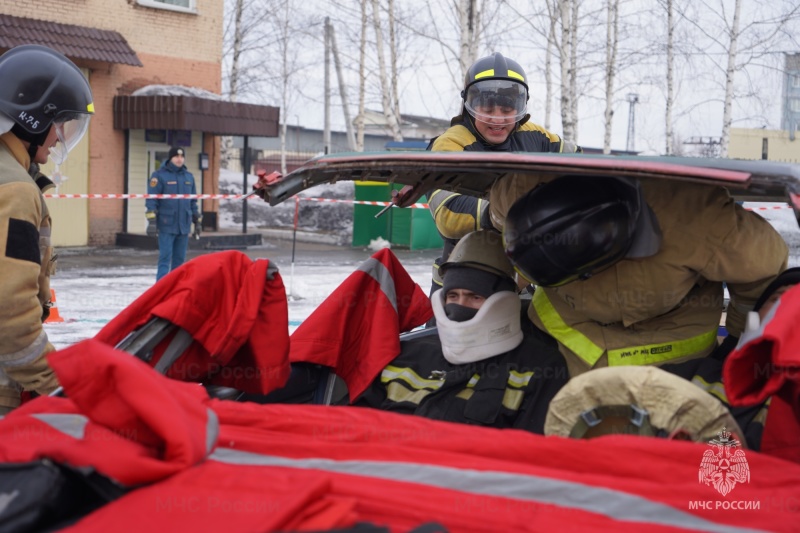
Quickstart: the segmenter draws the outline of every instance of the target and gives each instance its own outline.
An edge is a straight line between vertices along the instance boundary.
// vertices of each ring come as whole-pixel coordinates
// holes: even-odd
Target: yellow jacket
[[[727,329],[734,337],[741,334],[745,317],[765,288],[787,266],[788,248],[776,230],[760,216],[737,205],[723,187],[655,180],[641,180],[645,198],[657,217],[663,234],[661,249],[656,255],[641,259],[626,259],[584,281],[576,281],[557,288],[537,288],[529,312],[532,321],[557,339],[573,375],[595,367],[631,364],[657,364],[680,361],[707,355],[715,348],[717,329],[723,309],[723,281],[727,284],[730,297],[726,320]],[[508,210],[515,200],[542,180],[534,176],[511,175],[498,181],[490,192],[491,221],[501,228]]]
[[[4,251],[0,259],[0,270],[3,274],[3,281],[0,285],[0,370],[25,389],[47,394],[58,386],[55,375],[47,365],[44,355],[54,350],[42,326],[43,308],[50,300],[49,277],[53,268],[50,234],[51,220],[40,189],[27,172],[30,160],[25,147],[15,135],[9,132],[0,136],[0,250]],[[13,385],[3,384],[0,394],[0,408],[8,402]]]

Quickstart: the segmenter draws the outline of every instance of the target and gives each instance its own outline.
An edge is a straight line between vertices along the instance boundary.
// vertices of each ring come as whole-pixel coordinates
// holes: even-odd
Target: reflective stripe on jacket
[[[724,303],[722,283],[726,282],[731,300],[727,310],[726,325],[731,335],[738,336],[743,328],[744,316],[775,276],[785,268],[789,250],[779,233],[764,219],[736,204],[724,188],[712,186],[663,180],[642,180],[646,200],[657,216],[663,235],[661,249],[656,255],[641,259],[624,260],[586,280],[573,282],[561,287],[541,289],[529,311],[534,324],[558,338],[573,375],[597,366],[620,364],[658,364],[707,355],[712,350]],[[491,190],[490,205],[493,221],[501,224],[514,201],[541,181],[537,176],[512,175],[499,180]]]

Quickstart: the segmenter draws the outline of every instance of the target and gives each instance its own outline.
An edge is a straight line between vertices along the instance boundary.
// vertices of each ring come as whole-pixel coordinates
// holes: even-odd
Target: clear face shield
[[[78,144],[87,131],[91,114],[75,114],[65,121],[56,121],[53,125],[56,131],[57,137],[57,142],[50,150],[49,155],[53,162],[58,165],[63,164],[67,158],[67,154]]]
[[[505,125],[514,124],[522,119],[526,115],[527,101],[527,91],[524,85],[515,81],[491,79],[477,82],[470,86],[465,97],[465,107],[474,118],[479,121],[496,125]]]

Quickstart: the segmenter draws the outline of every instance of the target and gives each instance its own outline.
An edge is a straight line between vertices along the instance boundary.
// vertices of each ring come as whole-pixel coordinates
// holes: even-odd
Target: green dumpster
[[[380,237],[388,241],[394,246],[416,250],[435,248],[441,248],[443,244],[429,210],[421,208],[392,208],[376,220],[375,215],[385,206],[376,206],[356,204],[354,208],[353,247],[368,246],[371,241]],[[399,190],[402,186],[392,186],[379,182],[355,183],[355,200],[361,201],[390,202],[392,188]],[[423,196],[417,203],[426,203],[427,199]]]

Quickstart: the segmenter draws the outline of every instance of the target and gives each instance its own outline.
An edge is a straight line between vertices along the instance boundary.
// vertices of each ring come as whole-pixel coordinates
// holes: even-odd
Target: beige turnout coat
[[[49,276],[53,267],[50,237],[51,222],[41,191],[27,172],[30,162],[26,149],[16,136],[9,132],[0,136],[0,253],[0,270],[2,277],[0,284],[0,410],[18,405],[20,388],[46,394],[58,387],[55,375],[46,363],[45,355],[53,350],[42,325],[43,308],[50,300]]]
[[[787,267],[788,249],[780,234],[760,216],[737,205],[727,191],[721,187],[662,180],[641,180],[645,198],[657,217],[664,237],[657,255],[640,259],[626,259],[586,280],[573,282],[559,288],[538,288],[528,313],[535,325],[554,336],[567,360],[572,375],[602,366],[659,364],[706,356],[714,349],[724,301],[723,282],[727,284],[730,297],[725,326],[732,335],[740,336],[746,315],[770,281]],[[512,203],[541,181],[536,176],[512,175],[498,181],[491,190],[489,203],[493,223],[500,228]]]

